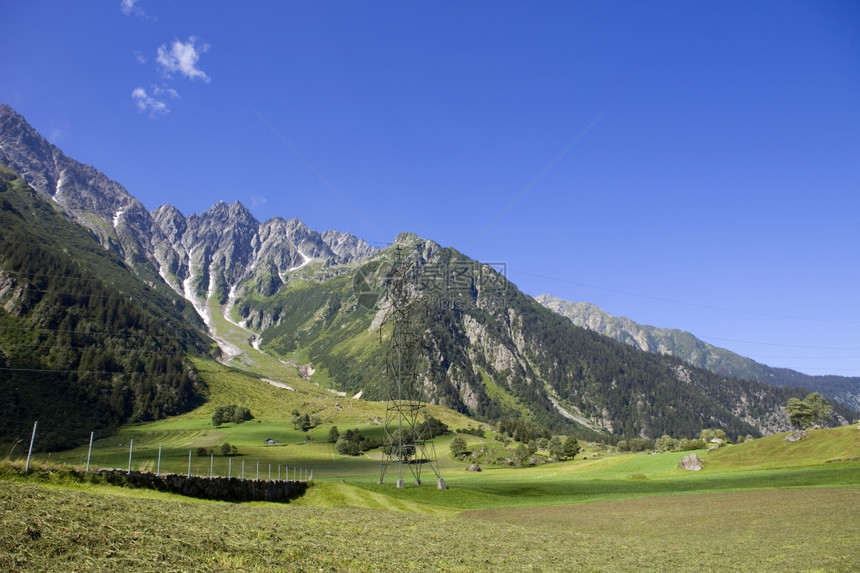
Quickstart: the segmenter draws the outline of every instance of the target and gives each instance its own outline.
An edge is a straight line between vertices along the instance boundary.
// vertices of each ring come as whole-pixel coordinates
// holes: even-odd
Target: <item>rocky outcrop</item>
[[[693,453],[688,455],[682,457],[682,458],[678,465],[680,469],[691,471],[699,471],[703,469],[704,465],[704,462],[697,454]]]
[[[344,262],[350,262],[364,259],[376,253],[378,249],[351,234],[332,230],[326,230],[320,236],[321,240],[326,243],[331,251]]]
[[[351,235],[341,233],[338,237],[339,252],[333,251],[321,235],[297,219],[286,220],[278,217],[259,223],[244,205],[238,202],[228,205],[221,201],[199,215],[193,214],[186,218],[173,207],[166,204],[151,213],[164,240],[154,247],[162,269],[161,274],[175,277],[175,282],[183,284],[186,297],[208,298],[215,293],[222,305],[239,295],[241,288],[263,296],[270,296],[291,279],[291,274],[316,260],[325,266],[342,264],[379,251]],[[262,325],[267,320],[261,317],[254,321]]]
[[[12,316],[19,316],[28,312],[34,301],[30,300],[29,291],[29,286],[26,282],[21,282],[15,277],[0,269],[0,307]]]
[[[809,433],[805,430],[797,430],[792,432],[785,436],[784,441],[789,442],[797,442],[809,437]]]
[[[152,232],[152,223],[147,214],[129,225],[129,232],[122,238],[115,230],[125,214],[133,215],[146,214],[144,206],[121,185],[93,167],[79,162],[67,156],[59,149],[47,141],[18,114],[7,105],[1,105],[0,110],[0,162],[15,170],[32,187],[49,198],[82,225],[88,228],[105,247],[123,256],[127,261],[135,263],[147,258],[149,236]]]

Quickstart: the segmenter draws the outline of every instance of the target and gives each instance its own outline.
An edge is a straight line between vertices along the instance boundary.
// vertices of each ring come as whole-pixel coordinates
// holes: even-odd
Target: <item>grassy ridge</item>
[[[832,429],[817,429],[809,431],[809,436],[797,442],[786,442],[783,435],[770,436],[744,444],[744,447],[735,447],[717,450],[708,455],[712,465],[724,471],[732,469],[768,469],[804,466],[858,459],[860,455],[860,432],[855,424]]]
[[[240,455],[231,459],[216,454],[214,464],[215,475],[238,475],[243,459],[246,463],[246,477],[259,461],[266,476],[270,463],[276,473],[278,465],[314,470],[316,478],[336,479],[379,476],[379,461],[372,456],[355,458],[337,455],[333,446],[326,441],[331,425],[337,425],[342,432],[348,428],[359,428],[363,433],[381,438],[385,403],[340,397],[299,377],[294,368],[286,368],[275,360],[250,349],[257,368],[268,363],[271,377],[288,385],[295,390],[278,388],[262,380],[260,375],[227,367],[210,360],[195,359],[195,365],[209,388],[210,398],[206,404],[186,414],[156,422],[125,427],[116,434],[95,441],[91,461],[93,467],[124,468],[128,465],[129,443],[133,439],[133,469],[156,470],[159,444],[162,448],[161,472],[185,473],[188,469],[188,452],[192,450],[192,474],[209,474],[210,458],[195,455],[198,448],[215,449],[224,442],[237,446]],[[248,407],[256,418],[242,424],[227,424],[216,429],[211,425],[211,416],[217,406],[235,404]],[[35,459],[41,463],[64,463],[82,466],[86,464],[88,447],[85,445],[71,450],[37,455]],[[320,418],[322,424],[308,433],[312,441],[306,442],[306,435],[289,424],[292,409]],[[464,416],[436,406],[428,406],[428,413],[453,427],[464,427],[473,422]],[[444,457],[450,437],[436,441],[446,469],[461,466]],[[9,458],[19,457],[25,444],[19,444]],[[268,446],[263,443],[268,437],[277,440],[277,445]]]

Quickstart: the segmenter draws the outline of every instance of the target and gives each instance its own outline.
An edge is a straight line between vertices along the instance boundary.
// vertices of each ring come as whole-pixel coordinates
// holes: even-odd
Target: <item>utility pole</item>
[[[29,473],[29,469],[34,443],[38,422],[39,421],[35,421],[32,433],[29,447],[28,454],[25,466],[25,474]]]
[[[393,467],[397,468],[397,488],[403,488],[405,468],[411,473],[416,485],[421,485],[422,466],[427,464],[437,477],[437,488],[448,489],[438,470],[435,451],[432,443],[427,444],[426,427],[426,405],[422,400],[421,390],[417,383],[419,350],[423,332],[423,314],[426,310],[414,291],[416,271],[415,265],[405,260],[402,251],[398,248],[383,304],[388,304],[386,316],[380,327],[380,342],[384,337],[383,329],[390,329],[390,336],[386,344],[385,357],[385,375],[388,391],[383,436],[383,455],[379,483],[384,483],[385,476]]]

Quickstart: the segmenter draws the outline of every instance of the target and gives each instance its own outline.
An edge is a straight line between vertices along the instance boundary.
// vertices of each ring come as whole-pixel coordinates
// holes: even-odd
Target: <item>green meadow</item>
[[[238,476],[244,461],[246,479],[276,477],[278,472],[313,471],[313,484],[304,496],[287,504],[205,502],[160,493],[65,479],[57,468],[85,466],[88,447],[36,455],[30,465],[38,471],[22,476],[20,447],[8,453],[0,475],[0,568],[10,571],[103,570],[156,571],[662,571],[860,571],[860,429],[855,425],[811,431],[807,439],[791,444],[780,434],[699,454],[706,466],[698,473],[677,469],[683,453],[615,454],[591,445],[573,461],[519,468],[485,465],[482,472],[467,472],[468,463],[450,456],[451,435],[435,438],[438,467],[449,489],[437,490],[435,476],[426,468],[423,486],[407,479],[403,489],[394,486],[400,467],[392,468],[379,486],[379,449],[358,457],[340,456],[326,438],[332,425],[380,437],[384,404],[339,396],[299,377],[277,377],[293,390],[272,386],[259,375],[201,361],[198,365],[210,388],[209,403],[183,416],[125,428],[93,443],[91,467],[127,468],[131,441],[133,469],[156,471],[159,446],[162,451],[160,472],[186,473],[191,451],[192,473]],[[255,419],[214,428],[210,421],[215,408],[228,403],[249,407]],[[318,417],[320,424],[306,435],[289,424],[292,409]],[[455,429],[476,423],[453,412],[431,407],[429,413]],[[463,434],[471,451],[495,441]],[[221,456],[217,446],[226,442],[237,447],[238,455]],[[198,457],[199,447],[216,453]]]

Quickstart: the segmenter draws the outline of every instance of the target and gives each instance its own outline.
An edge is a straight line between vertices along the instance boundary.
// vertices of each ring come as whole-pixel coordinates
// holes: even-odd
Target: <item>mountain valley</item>
[[[260,223],[243,204],[218,202],[202,214],[186,216],[168,204],[149,211],[120,185],[92,167],[77,163],[45,140],[8,106],[0,106],[0,162],[22,176],[6,171],[3,233],[31,229],[49,252],[69,257],[58,272],[35,265],[51,257],[35,254],[24,272],[12,262],[18,251],[8,248],[0,265],[0,302],[3,322],[25,330],[30,341],[40,328],[48,328],[48,342],[20,342],[6,330],[0,333],[4,385],[18,389],[26,384],[19,375],[29,363],[11,350],[15,344],[31,345],[32,352],[46,355],[32,366],[64,379],[72,389],[82,375],[98,372],[109,385],[134,373],[189,376],[176,384],[188,391],[178,400],[158,382],[153,393],[132,391],[112,419],[99,426],[107,431],[119,423],[154,419],[186,410],[206,399],[206,389],[197,382],[185,356],[216,356],[225,363],[282,384],[301,379],[358,400],[384,400],[384,319],[389,303],[386,288],[397,265],[411,266],[411,293],[422,309],[418,323],[420,383],[428,401],[490,424],[504,418],[525,418],[558,433],[574,433],[589,439],[614,441],[623,437],[696,436],[702,428],[719,427],[732,437],[767,434],[789,429],[784,406],[789,397],[802,397],[807,391],[746,379],[745,371],[708,371],[709,363],[690,363],[689,356],[656,354],[582,327],[526,295],[496,269],[432,241],[403,232],[389,248],[380,249],[355,236],[335,231],[315,232],[297,219],[274,218]],[[131,335],[135,323],[120,325],[83,318],[67,329],[76,303],[63,297],[68,287],[48,285],[44,290],[57,299],[43,304],[57,317],[47,323],[21,293],[39,290],[33,279],[22,283],[20,272],[30,277],[55,272],[83,286],[115,267],[122,269],[124,286],[119,290],[131,306],[120,313],[134,315],[141,306],[152,316],[134,320],[153,329],[151,336],[167,336],[177,363],[148,367],[116,360],[95,365],[85,357],[89,347],[106,344],[90,337],[72,341],[68,347],[80,352],[62,363],[48,358],[66,347],[57,341],[66,329],[78,334],[100,329],[112,340]],[[21,421],[4,436],[18,439],[29,421],[45,404],[63,405],[65,392],[22,396],[4,407],[7,417]],[[70,245],[50,230],[73,224],[80,236]],[[87,241],[100,246],[92,267],[80,264]],[[36,223],[20,226],[26,197],[31,211],[41,213]],[[75,405],[82,417],[105,408],[99,402]],[[105,312],[95,301],[112,294],[85,293],[91,311]],[[836,422],[846,422],[856,413],[837,404]],[[149,357],[164,350],[142,345]],[[79,264],[78,276],[66,269]]]

